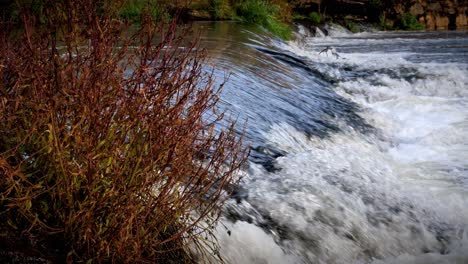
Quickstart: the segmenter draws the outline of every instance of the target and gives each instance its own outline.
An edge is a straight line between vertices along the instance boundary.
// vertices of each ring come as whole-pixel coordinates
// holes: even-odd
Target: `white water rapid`
[[[222,224],[217,229],[221,253],[229,263],[368,263],[379,264],[402,263],[468,263],[468,76],[467,33],[386,33],[382,32],[352,34],[334,29],[331,36],[311,37],[302,30],[304,39],[285,43],[273,40],[268,44],[266,53],[282,61],[268,63],[284,70],[252,69],[242,66],[229,68],[233,73],[225,100],[238,112],[249,117],[252,131],[259,131],[250,137],[255,150],[271,157],[268,164],[251,161],[242,181],[244,197],[228,201]],[[329,129],[325,136],[320,134],[320,126],[309,131],[302,126],[310,117]],[[243,47],[262,51],[265,39],[249,37],[254,40]],[[283,87],[291,83],[288,89],[276,89],[272,92],[262,92],[262,87],[273,88],[280,79]],[[327,47],[335,48],[338,57],[322,51]],[[241,101],[247,101],[250,105],[263,100],[263,104],[248,108]],[[311,75],[309,82],[300,79],[307,74]],[[256,88],[244,92],[249,83]],[[230,93],[235,93],[239,101],[235,101]],[[335,103],[340,107],[327,107]]]

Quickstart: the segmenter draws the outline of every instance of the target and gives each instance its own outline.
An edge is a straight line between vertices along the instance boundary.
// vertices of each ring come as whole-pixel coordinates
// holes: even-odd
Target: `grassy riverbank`
[[[330,12],[321,11],[321,9],[316,10],[313,8],[300,8],[301,6],[297,1],[281,0],[240,0],[236,1],[228,0],[204,0],[194,1],[190,4],[176,4],[168,2],[158,2],[158,5],[151,1],[148,7],[145,0],[126,0],[120,11],[121,18],[131,21],[136,21],[143,10],[148,9],[156,17],[161,15],[168,17],[175,14],[180,14],[180,18],[185,21],[190,20],[234,20],[244,23],[260,25],[270,32],[288,41],[292,36],[292,24],[295,22],[318,26],[327,23],[333,22],[341,25],[347,28],[352,32],[358,32],[360,23],[372,24],[375,28],[379,28],[383,30],[420,30],[424,29],[424,25],[420,23],[416,16],[409,13],[404,13],[391,19],[387,18],[386,11],[390,7],[378,1],[371,1],[366,8],[367,12],[363,18],[363,15],[349,15],[340,11],[334,10]]]
[[[280,16],[281,12],[285,11],[280,5],[261,0],[244,0],[234,6],[235,12],[235,19],[239,20],[245,23],[257,24],[262,26],[269,31],[274,34],[286,40],[290,39],[292,35],[292,30],[285,19]]]
[[[387,11],[390,7],[379,1],[371,1],[366,8],[367,13],[358,15],[350,15],[355,11],[349,10],[350,14],[345,13],[341,10],[327,9],[326,7],[312,8],[302,8],[298,1],[284,0],[198,0],[183,4],[178,4],[173,1],[163,0],[158,1],[136,0],[124,0],[115,5],[119,18],[130,23],[139,23],[142,13],[149,14],[154,18],[168,20],[172,17],[177,16],[183,21],[198,20],[234,20],[244,23],[260,25],[268,31],[286,40],[292,38],[292,23],[297,22],[304,22],[310,25],[319,25],[330,22],[337,23],[356,33],[359,29],[358,24],[364,22],[382,30],[421,30],[425,27],[414,14],[404,13],[390,17]],[[13,20],[18,20],[18,12],[7,5],[4,9]],[[44,6],[41,1],[32,1],[31,7],[38,13]]]

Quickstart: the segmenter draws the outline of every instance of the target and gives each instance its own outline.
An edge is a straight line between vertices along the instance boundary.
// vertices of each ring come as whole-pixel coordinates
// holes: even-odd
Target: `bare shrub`
[[[234,124],[217,134],[214,127],[224,116],[216,111],[219,87],[214,87],[211,76],[203,70],[204,57],[195,42],[183,38],[187,31],[176,32],[176,22],[165,24],[148,16],[142,16],[141,28],[131,35],[127,26],[115,19],[116,8],[112,1],[77,0],[41,1],[40,11],[32,10],[31,5],[20,5],[20,27],[6,23],[1,25],[0,42],[0,219],[4,225],[1,233],[27,235],[30,245],[37,248],[53,246],[61,252],[43,256],[54,261],[166,262],[171,260],[190,261],[186,253],[187,243],[203,243],[205,234],[210,234],[211,223],[216,221],[224,199],[223,188],[236,182],[235,172],[245,160],[246,152],[234,131]]]

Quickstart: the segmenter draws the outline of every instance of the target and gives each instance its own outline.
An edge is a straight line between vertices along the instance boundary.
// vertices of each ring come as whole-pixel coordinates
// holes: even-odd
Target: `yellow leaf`
[[[108,160],[107,164],[106,165],[106,173],[109,173],[111,168],[112,160],[113,162],[113,157],[110,157]]]

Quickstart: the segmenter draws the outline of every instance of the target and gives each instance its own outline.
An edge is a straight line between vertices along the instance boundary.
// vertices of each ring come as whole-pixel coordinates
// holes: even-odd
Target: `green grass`
[[[346,28],[350,30],[352,33],[356,33],[359,32],[359,28],[357,24],[351,20],[347,19],[344,20],[344,21]]]
[[[139,0],[126,0],[123,4],[118,13],[119,17],[127,21],[135,22],[139,22],[142,13],[146,11],[155,19],[168,15],[158,3],[153,1]]]
[[[297,13],[293,13],[292,17],[294,21],[295,20],[307,20],[308,18],[308,17],[302,14]]]
[[[400,25],[401,29],[406,30],[423,30],[425,29],[424,25],[419,22],[416,16],[406,13],[400,18]]]
[[[286,40],[290,39],[292,35],[292,31],[289,26],[278,18],[278,14],[279,10],[278,6],[270,4],[266,1],[260,0],[244,0],[235,6],[236,11],[236,15],[238,19],[246,23],[257,24],[262,26],[270,32]]]
[[[320,23],[322,19],[320,14],[316,12],[311,12],[308,17],[310,21],[314,23],[314,24],[318,24]]]
[[[324,20],[322,16],[317,12],[312,12],[307,15],[296,13],[294,13],[292,17],[294,19],[292,20],[306,21],[310,22],[316,25],[320,24]]]
[[[265,27],[268,30],[272,33],[280,37],[285,40],[287,40],[291,39],[292,35],[292,31],[290,27],[286,24],[279,20],[275,19],[271,19]]]
[[[277,6],[271,5],[267,2],[262,0],[244,0],[238,6],[237,4],[236,13],[240,20],[247,23],[257,24],[262,26],[269,31],[274,34],[284,39],[291,39],[292,31],[287,24],[279,20],[276,16],[279,10]]]
[[[211,0],[210,5],[210,12],[213,18],[225,20],[226,19],[230,19],[234,16],[232,8],[229,2],[229,0]]]

